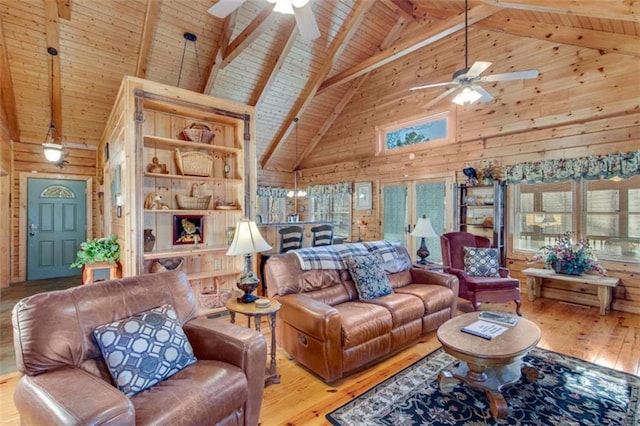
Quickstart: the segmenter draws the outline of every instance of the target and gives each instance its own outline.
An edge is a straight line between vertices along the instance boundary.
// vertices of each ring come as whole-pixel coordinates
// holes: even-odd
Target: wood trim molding
[[[207,79],[203,83],[202,93],[207,94],[211,93],[218,73],[222,66],[223,59],[223,55],[227,48],[236,24],[236,18],[237,10],[225,18],[219,39],[217,49],[213,52],[212,61],[209,67],[209,72],[205,74]]]
[[[227,66],[264,32],[275,19],[276,15],[272,12],[275,6],[275,3],[269,3],[260,13],[225,49],[221,69]]]
[[[528,11],[551,13],[566,14],[596,18],[640,22],[640,11],[634,1],[622,0],[594,1],[558,0],[551,1],[545,0],[511,0],[507,1],[499,0],[483,0],[484,3],[495,7],[516,9]]]

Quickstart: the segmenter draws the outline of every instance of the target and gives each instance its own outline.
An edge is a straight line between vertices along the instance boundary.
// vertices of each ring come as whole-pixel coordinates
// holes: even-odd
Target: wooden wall
[[[11,244],[5,243],[11,240],[11,214],[10,216],[11,196],[10,192],[12,169],[11,165],[12,147],[4,109],[0,107],[0,241],[5,242],[4,244],[0,244],[0,288],[8,286],[10,282]]]
[[[485,52],[484,56],[470,54],[469,62],[488,59],[494,63],[490,71],[497,73],[537,68],[541,75],[535,80],[494,83],[483,86],[499,99],[491,103],[457,107],[447,99],[428,111],[420,107],[443,91],[439,89],[409,92],[409,88],[415,85],[450,80],[452,72],[461,67],[460,40],[452,37],[374,71],[315,149],[302,163],[302,185],[350,181],[372,181],[374,185],[374,208],[369,217],[362,216],[360,211],[354,211],[353,235],[357,235],[357,220],[367,221],[365,239],[380,238],[380,215],[379,190],[381,181],[456,175],[459,182],[463,180],[461,170],[467,165],[478,167],[483,161],[491,160],[499,166],[529,161],[577,157],[638,149],[640,145],[640,61],[638,57],[605,52],[473,29],[468,32],[474,52]],[[444,146],[413,150],[413,160],[407,153],[375,156],[375,127],[449,110],[456,120],[454,141]],[[623,282],[616,292],[615,309],[640,313],[640,265],[605,264],[611,275],[621,277]],[[508,262],[516,277],[523,278],[519,271],[527,267],[523,257],[509,251]]]

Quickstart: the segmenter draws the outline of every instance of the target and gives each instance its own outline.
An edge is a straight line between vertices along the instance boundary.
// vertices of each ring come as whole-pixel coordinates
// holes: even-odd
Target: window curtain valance
[[[626,153],[617,153],[605,155],[590,156],[581,158],[551,160],[528,163],[522,163],[503,167],[503,174],[507,183],[545,183],[584,179],[588,180],[607,179],[615,177],[628,178],[640,174],[640,149]]]
[[[288,190],[284,188],[259,186],[257,188],[257,194],[259,197],[282,198],[286,198]]]
[[[307,187],[307,192],[309,196],[320,197],[328,197],[339,194],[341,195],[346,194],[352,194],[352,187],[351,182],[340,182],[340,183],[324,185],[316,185]]]

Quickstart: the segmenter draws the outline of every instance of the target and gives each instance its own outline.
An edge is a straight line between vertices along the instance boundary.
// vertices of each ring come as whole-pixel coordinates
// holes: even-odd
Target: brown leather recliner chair
[[[14,344],[18,369],[24,375],[17,384],[14,399],[23,424],[73,425],[106,424],[257,425],[262,401],[267,350],[265,340],[259,331],[198,317],[198,305],[185,274],[181,272],[164,272],[81,286],[66,290],[38,294],[21,300],[13,309]],[[129,398],[115,387],[93,336],[95,327],[118,320],[165,304],[171,304],[193,349],[197,361],[168,378]]]
[[[517,314],[521,315],[520,281],[509,276],[509,268],[502,267],[498,270],[500,277],[488,277],[472,276],[465,272],[464,255],[464,247],[490,248],[490,239],[465,232],[452,232],[443,234],[440,238],[441,242],[442,256],[444,268],[444,272],[455,275],[459,281],[459,291],[458,296],[471,302],[476,311],[481,303],[503,303],[515,301]]]

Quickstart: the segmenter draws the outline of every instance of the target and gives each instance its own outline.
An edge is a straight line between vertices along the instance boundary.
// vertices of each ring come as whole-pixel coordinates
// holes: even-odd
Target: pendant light
[[[63,146],[55,142],[55,135],[56,129],[53,117],[53,59],[58,53],[56,49],[50,46],[47,50],[50,56],[50,80],[49,84],[50,116],[50,122],[48,131],[43,144],[42,143],[45,157],[49,162],[53,163],[59,167],[62,168],[66,162],[64,161]]]
[[[287,197],[294,198],[294,208],[297,213],[297,197],[305,197],[307,194],[307,192],[303,190],[298,190],[297,181],[298,172],[297,167],[294,170],[294,190],[287,193]],[[295,128],[295,157],[294,161],[297,162],[298,160],[298,123],[299,117],[294,118]]]

